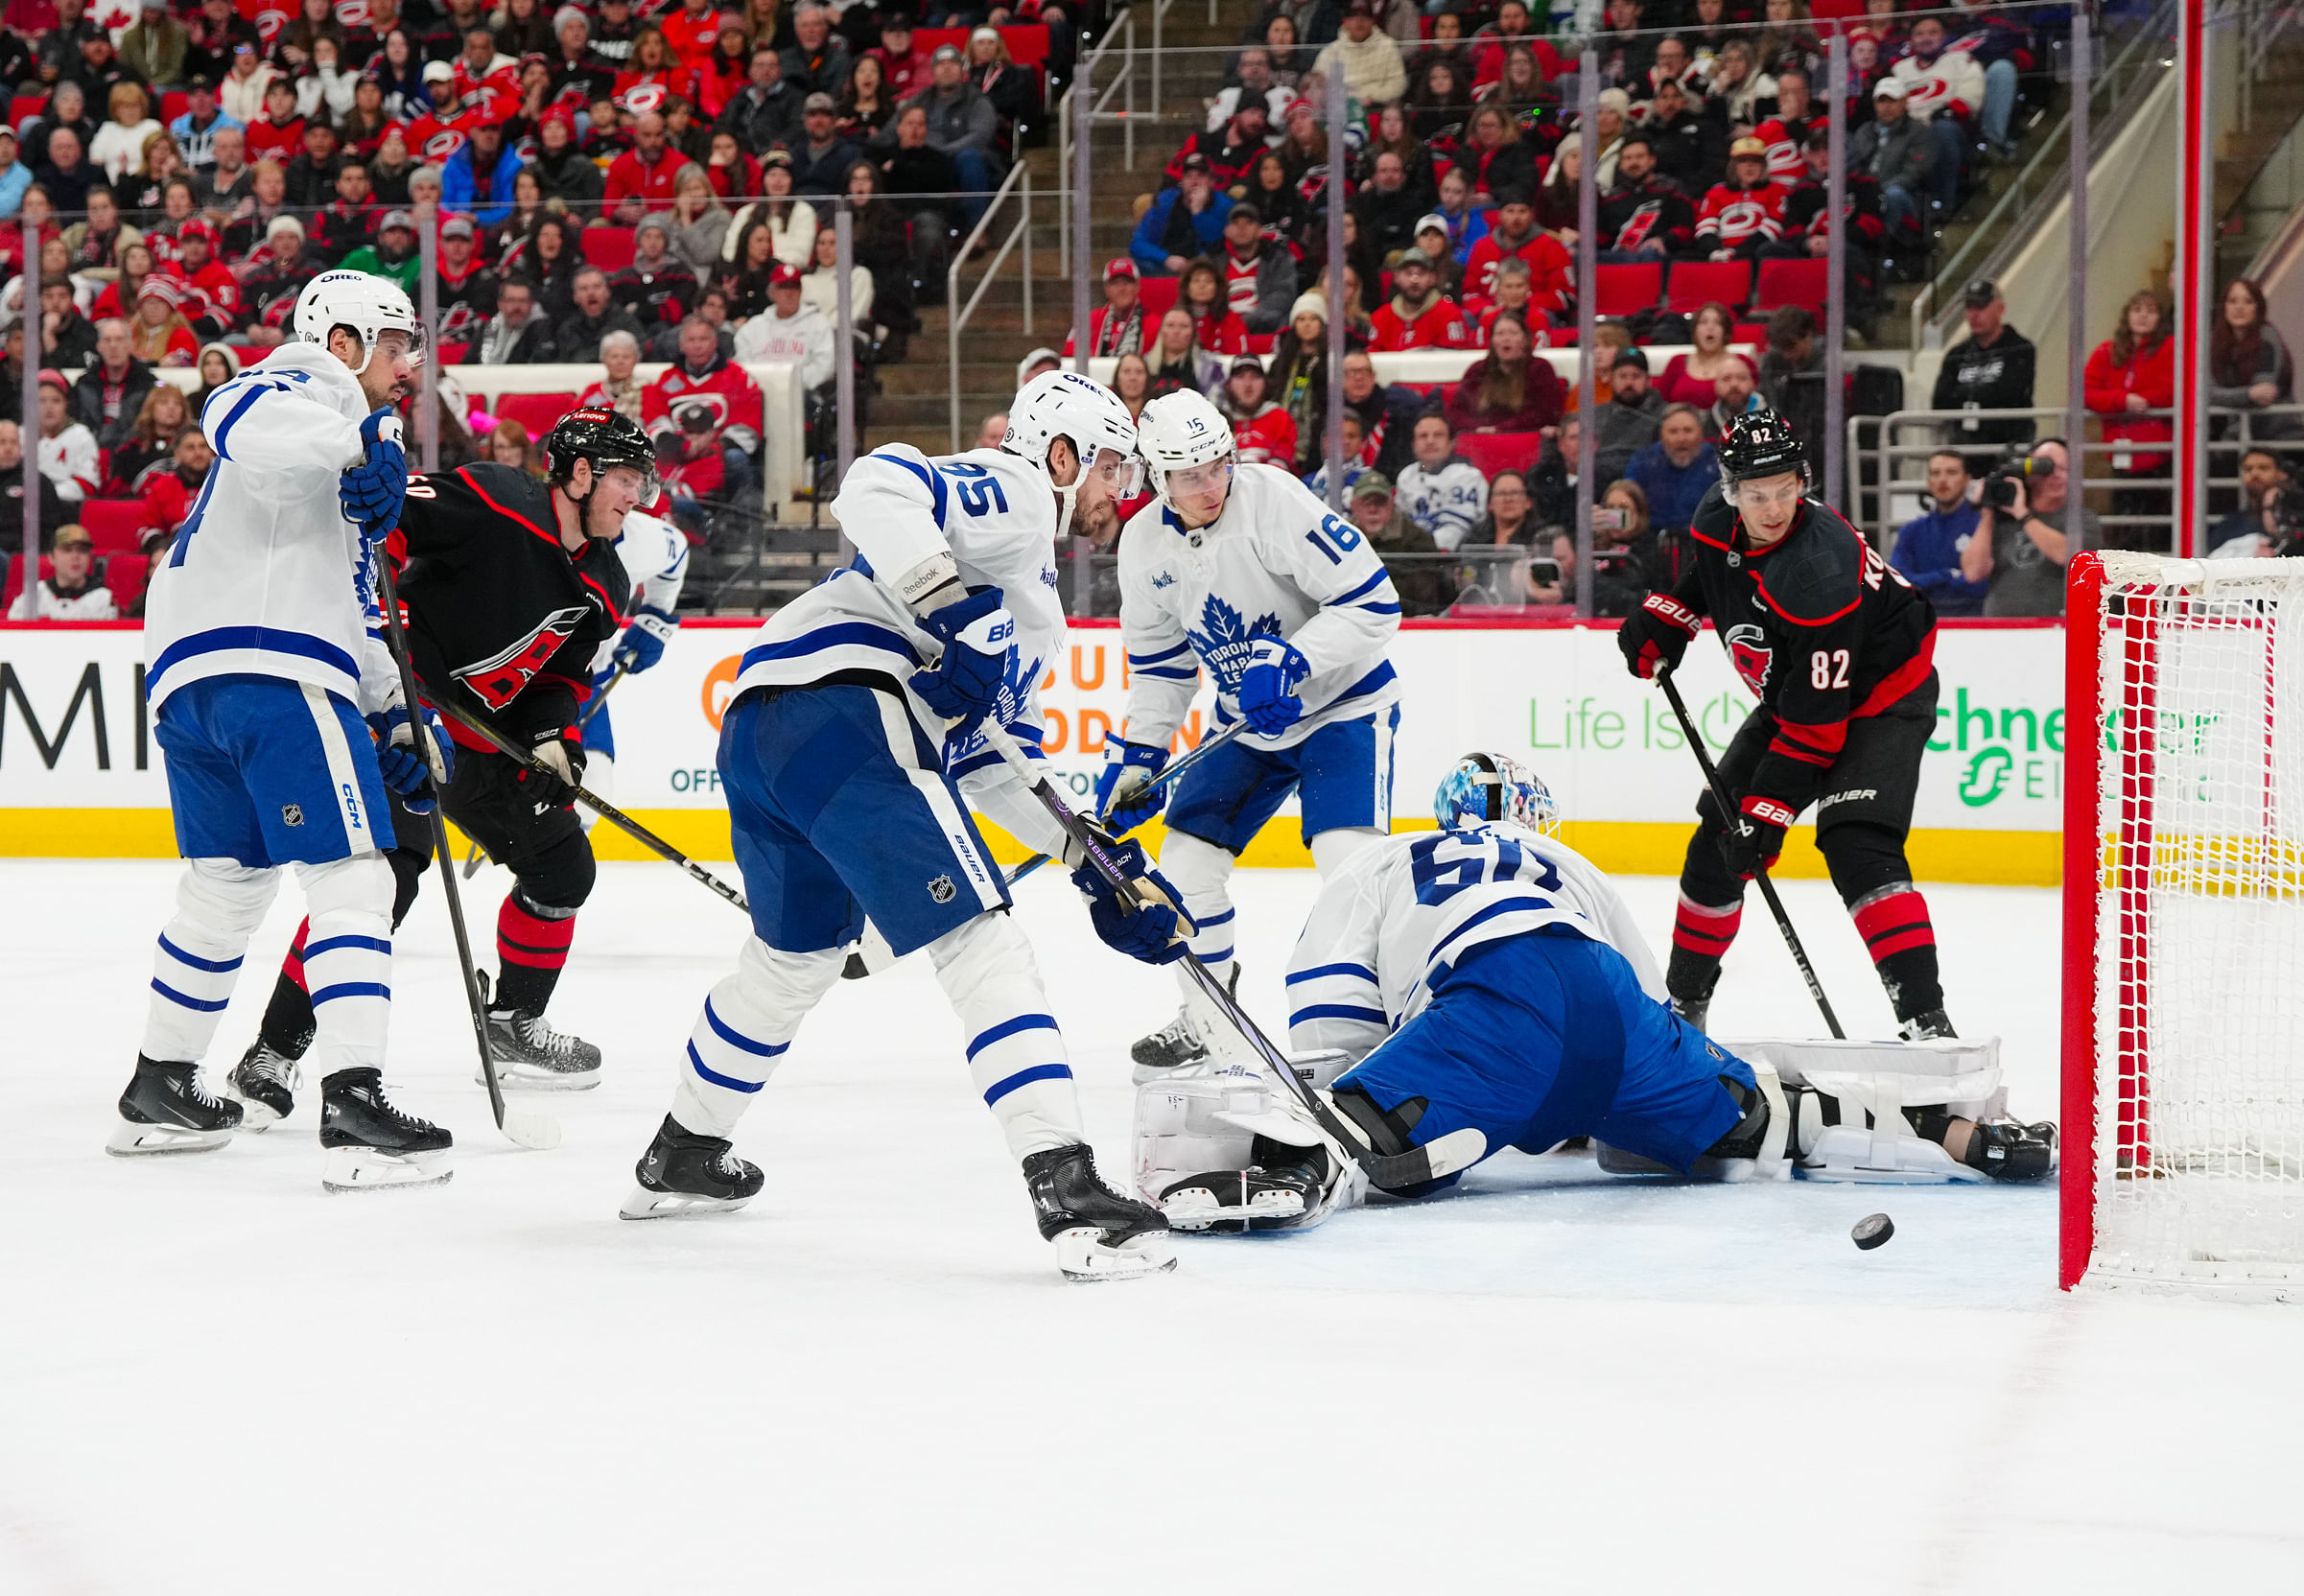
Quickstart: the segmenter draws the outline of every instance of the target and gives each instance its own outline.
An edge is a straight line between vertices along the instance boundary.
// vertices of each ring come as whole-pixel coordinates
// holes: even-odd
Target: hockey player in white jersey
[[[611,707],[601,695],[620,670],[636,676],[657,665],[679,623],[676,609],[689,566],[690,546],[686,537],[669,518],[644,511],[628,512],[614,548],[630,579],[633,608],[623,634],[602,645],[594,663],[595,704],[577,725],[586,754],[585,786],[602,799],[614,802],[615,739]],[[584,809],[581,821],[588,833],[600,823],[598,813]]]
[[[1052,555],[1058,539],[1133,490],[1135,426],[1109,389],[1074,372],[1038,377],[1016,396],[1002,447],[930,458],[905,445],[886,445],[855,463],[833,508],[858,552],[857,561],[769,619],[745,650],[723,723],[718,763],[754,927],[736,972],[711,992],[688,1040],[670,1111],[641,1161],[625,1218],[739,1208],[762,1187],[761,1170],[732,1154],[729,1136],[827,990],[868,914],[897,955],[926,947],[957,1016],[974,1082],[1023,1166],[1041,1231],[1072,1279],[1117,1279],[1167,1269],[1175,1260],[1159,1212],[1111,1191],[1097,1176],[1084,1136],[1068,1055],[1004,884],[968,811],[981,810],[1028,844],[1078,866],[1077,850],[987,744],[979,723],[989,716],[1033,758],[1043,734],[1036,684],[1066,635]],[[1182,956],[1182,928],[1172,906],[1129,911],[1093,874],[1076,870],[1098,934],[1117,949],[1156,964]],[[1147,889],[1170,897],[1137,845],[1114,844]]]
[[[1234,912],[1226,888],[1239,854],[1293,792],[1302,807],[1302,834],[1324,879],[1366,844],[1389,834],[1399,686],[1386,653],[1401,619],[1399,598],[1378,556],[1358,531],[1280,467],[1236,462],[1232,431],[1206,398],[1187,390],[1155,399],[1140,414],[1140,442],[1157,502],[1133,517],[1119,550],[1122,635],[1131,675],[1123,731],[1109,746],[1095,794],[1099,810],[1117,832],[1135,828],[1166,808],[1167,831],[1160,861],[1197,928],[1191,948],[1219,980],[1236,986]],[[1186,1002],[1175,1021],[1134,1044],[1138,1081],[1201,1061],[1225,1042],[1220,1021],[1190,982],[1179,979]],[[1192,701],[1204,668],[1215,686],[1217,727],[1246,720],[1247,731],[1177,782],[1172,797],[1151,785]]]
[[[445,1182],[449,1133],[397,1111],[380,1088],[388,1015],[392,875],[383,857],[393,842],[386,787],[429,806],[427,763],[418,750],[374,602],[375,546],[395,523],[407,479],[394,407],[424,354],[424,336],[405,294],[388,281],[356,271],[320,274],[298,296],[292,339],[216,391],[201,417],[217,460],[152,582],[146,619],[147,679],[184,870],[175,914],[158,938],[144,1043],[109,1150],[123,1155],[220,1147],[242,1122],[242,1105],[210,1094],[198,1070],[284,865],[295,864],[308,900],[311,938],[304,951],[317,1027],[310,1055],[324,1083],[320,1134],[330,1189]],[[446,740],[428,713],[427,726],[446,762]]]
[[[1505,756],[1476,753],[1459,761],[1435,793],[1440,831],[1394,837],[1356,856],[1323,887],[1289,966],[1290,1043],[1304,1057],[1329,1054],[1348,1067],[1327,1087],[1338,1119],[1375,1154],[1396,1155],[1470,1128],[1493,1153],[1509,1145],[1539,1154],[1572,1137],[1590,1136],[1610,1173],[1908,1181],[2036,1180],[2050,1169],[2051,1132],[1987,1116],[1998,1075],[1993,1044],[1771,1044],[1748,1060],[1673,1015],[1659,970],[1611,882],[1553,833],[1553,801],[1541,783]],[[1236,1068],[1203,1081],[1154,1083],[1140,1100],[1139,1175],[1179,1227],[1299,1224],[1362,1193],[1348,1149],[1323,1136],[1284,1091],[1243,1100]],[[1219,1172],[1167,1179],[1165,1171],[1202,1155],[1190,1135],[1196,1104],[1200,1124],[1256,1138]],[[1418,1196],[1454,1183],[1454,1174],[1395,1194]]]

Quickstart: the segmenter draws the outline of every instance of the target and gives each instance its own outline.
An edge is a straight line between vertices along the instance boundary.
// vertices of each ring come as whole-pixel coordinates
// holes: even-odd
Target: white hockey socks
[[[248,941],[278,888],[277,869],[246,867],[224,858],[189,859],[177,888],[177,911],[158,936],[143,1049],[144,1056],[158,1062],[195,1062],[204,1057],[237,979]]]
[[[805,1017],[838,979],[844,957],[839,951],[791,952],[774,950],[756,937],[746,940],[736,970],[709,993],[689,1040],[670,1113],[682,1128],[699,1135],[726,1138],[773,1072]]]
[[[390,998],[391,916],[395,885],[391,868],[381,854],[298,867],[309,917],[304,948],[304,968],[316,1028],[304,1064],[320,1077],[355,1068],[383,1068],[388,1039]]]
[[[1163,844],[1159,863],[1162,872],[1183,897],[1185,908],[1198,929],[1188,943],[1192,951],[1221,983],[1231,982],[1235,938],[1234,911],[1226,887],[1236,861],[1232,854],[1198,837],[1171,830]],[[1178,966],[1179,986],[1189,996],[1197,990]]]
[[[1085,1141],[1075,1087],[1065,1044],[1049,1007],[1028,941],[1005,912],[985,913],[929,944],[928,950],[963,1029],[967,1056],[975,1085],[999,1122],[1012,1154],[1020,1161],[1034,1153]]]

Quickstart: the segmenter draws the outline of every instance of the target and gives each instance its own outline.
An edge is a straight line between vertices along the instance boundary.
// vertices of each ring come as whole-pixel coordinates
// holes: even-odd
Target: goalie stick
[[[1400,1155],[1375,1154],[1323,1103],[1225,988],[1187,947],[1185,957],[1189,977],[1306,1110],[1324,1132],[1344,1149],[1377,1189],[1395,1190],[1455,1173],[1475,1163],[1488,1150],[1485,1136],[1475,1129],[1458,1130]],[[1140,908],[1143,898],[1106,849],[1106,837],[1089,822],[1074,814],[1042,773],[1037,771],[1003,727],[988,720],[982,729],[987,741],[1085,855],[1086,862],[1130,905]]]
[[[518,1146],[546,1151],[560,1144],[561,1130],[557,1120],[543,1113],[507,1107],[488,1042],[484,1005],[480,992],[444,813],[444,766],[423,719],[417,681],[407,645],[390,561],[380,552],[377,567],[388,648],[401,681],[411,730],[431,772],[435,797],[429,818],[435,856],[437,859],[469,1012],[494,1121],[501,1133]]]
[[[630,671],[630,667],[619,659],[608,680],[595,693],[576,722],[576,731],[580,734],[604,704],[608,694]],[[485,860],[484,850],[474,840],[463,864],[462,879],[471,880]]]
[[[842,971],[843,979],[860,979],[876,974],[897,963],[897,956],[874,925],[868,920],[854,951],[848,956]],[[1153,779],[1143,790],[1155,791],[1174,783],[1200,762],[1241,735],[1248,728],[1243,720],[1204,740]],[[1009,889],[1049,860],[1049,855],[1035,853],[1003,878]]]
[[[575,799],[695,880],[748,915],[748,903],[741,893],[639,823],[579,785],[572,784]],[[449,702],[435,705],[441,714],[487,740],[504,755],[528,769],[559,778],[476,712]]]
[[[1769,909],[1834,1040],[1843,1040],[1846,1036],[1766,869],[1754,862],[1754,879]],[[1717,806],[1725,815],[1735,816],[1738,809],[1725,788],[1672,677],[1672,669],[1668,665],[1657,671],[1657,681],[1701,768]]]

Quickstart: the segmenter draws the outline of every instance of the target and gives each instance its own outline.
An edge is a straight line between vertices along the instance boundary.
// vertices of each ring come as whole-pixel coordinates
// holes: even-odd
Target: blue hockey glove
[[[1125,833],[1158,815],[1165,805],[1166,789],[1150,785],[1168,763],[1165,748],[1107,739],[1107,760],[1094,787],[1095,813],[1116,833]]]
[[[1144,901],[1135,908],[1123,902],[1118,891],[1085,861],[1071,873],[1074,885],[1089,898],[1092,925],[1100,938],[1110,947],[1142,962],[1158,965],[1173,962],[1186,954],[1187,938],[1195,928],[1181,907],[1181,894],[1149,863],[1141,844],[1133,840],[1099,840]]]
[[[396,526],[407,484],[407,466],[400,417],[389,407],[372,411],[361,424],[360,434],[366,458],[341,475],[340,497],[345,515],[363,528],[364,534],[372,539],[385,536]]]
[[[660,662],[666,645],[679,623],[676,617],[659,609],[644,606],[635,611],[617,646],[613,659],[634,675],[645,671]]]
[[[945,645],[939,664],[914,674],[910,685],[935,714],[969,724],[996,711],[1014,650],[1015,625],[999,588],[986,588],[924,616],[920,623]]]
[[[426,789],[431,773],[423,753],[417,749],[410,716],[404,705],[395,705],[365,719],[376,739],[380,772],[386,786],[402,797],[408,811],[418,816],[431,814],[435,797]],[[436,712],[425,705],[422,710],[423,723],[441,763],[443,783],[454,776],[453,745]]]
[[[1250,661],[1242,675],[1236,695],[1240,714],[1255,734],[1268,738],[1281,736],[1303,715],[1303,706],[1293,690],[1311,673],[1308,660],[1287,641],[1276,636],[1259,637],[1253,648]]]

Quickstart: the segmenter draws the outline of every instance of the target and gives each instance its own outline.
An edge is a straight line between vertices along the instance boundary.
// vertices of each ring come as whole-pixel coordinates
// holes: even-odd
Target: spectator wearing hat
[[[1767,171],[1767,146],[1761,139],[1748,135],[1730,144],[1727,178],[1707,191],[1698,208],[1693,237],[1686,257],[1718,262],[1755,258],[1782,236],[1785,189],[1770,180]]]
[[[95,570],[93,538],[81,525],[70,522],[59,528],[55,540],[52,575],[27,583],[9,614],[12,621],[109,621],[119,614],[113,596]]]
[[[1132,234],[1130,253],[1140,270],[1146,275],[1178,275],[1193,257],[1213,253],[1222,239],[1225,222],[1234,202],[1227,195],[1216,192],[1207,157],[1195,154],[1184,157],[1176,187],[1158,194]]]
[[[265,227],[263,247],[240,267],[244,341],[269,347],[281,342],[297,295],[322,267],[309,249],[304,226],[296,218],[284,212],[272,216]]]
[[[675,196],[677,174],[689,159],[670,145],[665,117],[652,109],[635,119],[633,148],[616,156],[608,169],[603,197],[615,223],[634,227],[647,215],[669,206]],[[732,114],[743,101],[731,106]]]
[[[1480,470],[1456,453],[1453,429],[1445,413],[1427,412],[1415,421],[1412,437],[1413,458],[1397,479],[1397,500],[1404,514],[1444,551],[1455,550],[1487,509],[1488,484]]]
[[[805,94],[823,93],[836,101],[846,91],[853,69],[853,59],[847,40],[832,29],[833,12],[811,0],[804,0],[792,12],[793,43],[782,54],[786,79]]]
[[[1237,458],[1241,462],[1275,465],[1292,471],[1299,449],[1295,424],[1285,409],[1270,396],[1267,377],[1261,357],[1244,353],[1233,357],[1225,383],[1214,397],[1218,410],[1233,426]]]
[[[1281,84],[1274,77],[1270,52],[1259,45],[1241,50],[1234,64],[1234,82],[1220,90],[1208,108],[1204,130],[1212,133],[1222,130],[1243,106],[1256,103],[1264,106],[1267,125],[1276,129],[1283,124],[1285,111],[1295,97],[1294,88]]]
[[[560,201],[580,218],[604,198],[604,177],[597,164],[578,149],[575,115],[565,107],[554,106],[539,121],[536,137],[537,151],[531,166],[544,200]]]
[[[511,214],[514,181],[523,164],[519,154],[506,147],[502,124],[483,121],[473,126],[464,144],[444,162],[441,173],[443,209],[471,216],[482,227],[494,227]]]
[[[909,100],[929,84],[931,60],[929,52],[915,47],[914,23],[908,15],[895,12],[881,22],[880,44],[866,53],[881,61],[888,95],[899,103]]]
[[[1846,157],[1850,173],[1861,171],[1879,184],[1882,207],[1890,236],[1888,247],[1892,256],[1919,248],[1934,186],[1938,155],[1933,134],[1907,113],[1903,81],[1892,77],[1875,83],[1872,93],[1873,117],[1849,137]]]
[[[1298,272],[1291,251],[1263,235],[1260,213],[1254,203],[1244,200],[1235,202],[1227,214],[1216,263],[1222,275],[1227,304],[1252,335],[1274,335],[1283,324],[1297,290]]]
[[[1684,533],[1704,495],[1720,476],[1716,450],[1704,436],[1703,419],[1695,406],[1672,403],[1660,417],[1657,440],[1634,454],[1624,477],[1639,485],[1646,497],[1652,523],[1660,532]]]
[[[1870,174],[1851,164],[1845,176],[1844,245],[1846,277],[1846,296],[1851,320],[1862,334],[1869,335],[1879,295],[1879,261],[1886,234],[1879,183]],[[1784,238],[1762,253],[1778,258],[1824,259],[1830,251],[1829,129],[1820,125],[1809,133],[1802,153],[1802,169],[1785,202]]]
[[[390,279],[412,296],[418,290],[421,266],[413,221],[407,209],[392,209],[381,215],[373,243],[353,249],[341,263],[343,269],[363,271]]]
[[[761,392],[741,367],[721,354],[715,327],[700,317],[689,317],[678,325],[677,358],[643,393],[643,424],[654,438],[669,488],[675,496],[733,502],[758,490],[760,480],[753,460],[761,446],[764,403]],[[787,265],[789,282],[781,292],[799,312],[798,272]],[[828,341],[822,358],[829,376],[831,354]],[[745,333],[767,317],[759,317],[746,323]]]
[[[862,156],[858,147],[837,135],[836,126],[838,106],[833,95],[820,91],[811,93],[803,104],[802,133],[788,151],[794,193],[815,197],[836,197],[844,191],[848,170]]]
[[[168,123],[168,130],[175,139],[187,166],[197,173],[203,173],[213,165],[212,143],[216,133],[225,128],[239,129],[243,125],[223,112],[217,101],[212,81],[208,77],[196,75],[189,80],[186,88],[187,109]]]
[[[612,92],[615,74],[592,50],[591,18],[578,5],[564,4],[552,14],[554,52],[551,60],[547,93],[552,105],[586,105]]]
[[[591,23],[592,53],[608,68],[620,72],[630,60],[637,36],[647,26],[635,17],[632,0],[599,0],[598,11]],[[479,8],[476,3],[472,9],[476,15]]]
[[[1634,346],[1616,351],[1610,370],[1610,398],[1595,407],[1593,417],[1596,469],[1604,480],[1621,476],[1635,454],[1656,440],[1666,403],[1650,382],[1650,364],[1646,351]]]
[[[336,129],[323,118],[316,117],[305,121],[300,132],[300,150],[284,165],[283,179],[286,203],[301,209],[321,207],[335,199],[336,180],[342,163]]]
[[[1393,352],[1431,348],[1465,348],[1472,342],[1462,307],[1440,293],[1435,265],[1419,247],[1403,250],[1394,265],[1394,295],[1373,315],[1370,347],[1373,352]]]
[[[181,287],[171,279],[156,274],[146,277],[136,290],[134,311],[129,320],[131,354],[138,360],[159,366],[190,367],[197,358],[199,341],[179,307]]]
[[[1627,135],[1619,152],[1615,185],[1600,199],[1596,221],[1598,259],[1606,264],[1656,264],[1682,255],[1694,246],[1696,209],[1677,182],[1657,170],[1657,158],[1653,137],[1644,131]]]
[[[95,431],[74,415],[74,395],[60,372],[45,368],[38,375],[39,393],[38,411],[40,434],[36,447],[37,467],[53,485],[59,500],[70,506],[98,493],[103,474]],[[122,357],[126,359],[127,334],[123,325],[117,335]],[[83,384],[99,374],[94,366],[82,379]],[[143,371],[146,387],[152,383],[149,371]],[[129,416],[131,425],[135,410],[129,408]]]
[[[927,144],[955,164],[960,181],[958,206],[963,229],[973,229],[988,208],[990,197],[1005,176],[1006,163],[999,152],[998,115],[990,101],[968,79],[964,58],[956,47],[940,46],[931,58],[929,85],[905,105],[906,111],[917,106],[928,113]],[[1214,243],[1212,231],[1195,253],[1203,252]]]
[[[1995,282],[1981,277],[1967,284],[1962,296],[1968,336],[1946,351],[1932,392],[1931,408],[1939,411],[2022,410],[2034,406],[2035,347],[2006,321],[2006,304]],[[1982,455],[1971,455],[1970,470],[1980,472],[2001,446],[2032,441],[2036,423],[2029,416],[1997,419],[1966,418],[1954,423],[1947,441],[1966,452],[1984,445]]]
[[[237,49],[244,44],[260,60],[263,47],[254,21],[242,15],[233,0],[201,0],[196,12],[186,15],[187,39],[186,71],[218,86],[234,70]]]
[[[576,307],[572,315],[560,323],[553,335],[559,361],[566,363],[590,363],[600,360],[600,341],[607,333],[621,331],[629,334],[639,345],[645,346],[647,332],[629,309],[614,298],[606,273],[589,265],[576,272],[572,290]]]
[[[801,270],[780,260],[768,272],[769,309],[747,321],[736,334],[736,351],[739,362],[788,362],[799,366],[803,388],[815,389],[833,381],[836,349],[835,330],[828,317],[804,300]]]
[[[1105,304],[1090,313],[1090,355],[1099,358],[1144,352],[1150,340],[1140,301],[1140,285],[1136,263],[1123,257],[1108,261],[1102,274]],[[1074,338],[1068,337],[1064,352],[1069,356],[1074,352]]]
[[[743,18],[732,11],[718,13],[711,49],[694,64],[696,105],[706,124],[714,123],[749,80],[750,38]]]
[[[1337,36],[1321,50],[1310,70],[1326,82],[1341,71],[1349,97],[1369,107],[1401,98],[1407,87],[1405,63],[1397,41],[1376,27],[1375,12],[1369,0],[1347,0]]]
[[[1484,316],[1493,299],[1495,270],[1508,258],[1525,261],[1530,273],[1529,319],[1532,329],[1565,308],[1573,290],[1573,261],[1559,241],[1537,225],[1534,208],[1525,190],[1508,189],[1498,196],[1491,231],[1473,246],[1467,263],[1465,277],[1465,306],[1473,316]]]
[[[1442,552],[1431,535],[1402,514],[1393,482],[1383,474],[1370,469],[1350,489],[1347,507],[1351,520],[1383,562],[1399,600],[1403,617],[1435,615],[1445,611],[1454,598],[1454,586],[1438,556]]]
[[[1449,242],[1450,232],[1446,217],[1440,212],[1431,212],[1421,218],[1415,225],[1415,245],[1433,265],[1440,292],[1461,303],[1464,264],[1452,254]]]
[[[633,260],[610,280],[615,298],[631,312],[649,337],[662,330],[676,329],[694,308],[700,287],[694,271],[672,249],[672,224],[665,215],[649,215],[635,229]]]
[[[1016,387],[1020,390],[1030,383],[1033,378],[1062,368],[1062,361],[1057,352],[1046,346],[1039,346],[1029,352],[1017,365]],[[805,281],[803,291],[805,298]]]

